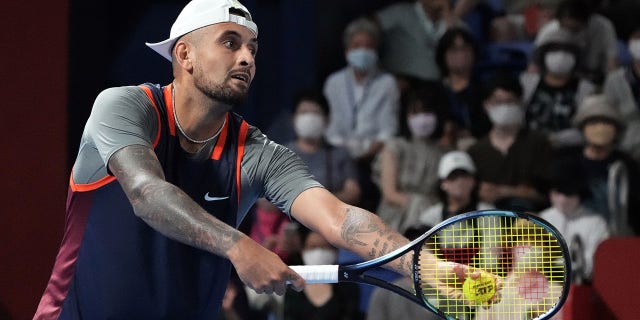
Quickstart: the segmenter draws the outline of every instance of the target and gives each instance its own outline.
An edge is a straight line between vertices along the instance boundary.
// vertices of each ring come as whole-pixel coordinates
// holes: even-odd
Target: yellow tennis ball
[[[471,301],[475,301],[476,303],[481,304],[486,302],[493,297],[496,291],[495,281],[494,281],[493,277],[487,274],[481,274],[481,276],[475,279],[468,277],[463,284],[463,292],[466,298]]]

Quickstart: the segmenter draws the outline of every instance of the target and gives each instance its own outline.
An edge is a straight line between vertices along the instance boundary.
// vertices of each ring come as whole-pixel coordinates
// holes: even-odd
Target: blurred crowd
[[[284,144],[301,156],[318,181],[346,203],[358,205],[379,215],[384,221],[409,237],[457,214],[491,208],[536,213],[553,224],[566,239],[574,261],[574,283],[591,283],[594,250],[607,237],[639,235],[640,170],[640,21],[611,19],[611,1],[551,0],[524,1],[474,0],[420,0],[412,2],[397,2],[374,13],[366,13],[350,22],[335,41],[342,41],[346,65],[328,76],[322,88],[310,88],[297,96],[292,111],[291,125],[297,138]],[[223,307],[224,319],[385,319],[387,314],[403,320],[398,310],[404,310],[408,318],[429,316],[384,293],[374,293],[370,304],[370,293],[356,286],[308,285],[302,293],[289,291],[284,297],[257,295],[243,289],[240,281],[231,282]],[[258,202],[244,226],[252,238],[278,253],[289,265],[346,263],[356,261],[348,252],[339,252],[321,237],[283,214],[265,198]],[[406,287],[406,278],[396,281]]]

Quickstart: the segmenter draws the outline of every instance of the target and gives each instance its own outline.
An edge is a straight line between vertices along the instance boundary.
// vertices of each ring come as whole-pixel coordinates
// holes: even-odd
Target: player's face
[[[255,58],[258,47],[256,36],[247,28],[234,23],[220,23],[206,27],[201,30],[203,34],[196,43],[193,62],[193,76],[195,86],[203,93],[211,98],[232,106],[244,103],[251,83],[256,71]]]

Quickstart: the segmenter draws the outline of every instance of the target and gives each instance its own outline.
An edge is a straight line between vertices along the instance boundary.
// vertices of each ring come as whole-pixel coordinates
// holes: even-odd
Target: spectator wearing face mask
[[[380,70],[377,65],[378,58],[377,49],[379,38],[379,31],[375,24],[363,17],[350,23],[344,31],[345,56],[348,66],[330,75],[325,82],[323,92],[328,102],[330,113],[326,136],[329,143],[336,146],[346,147],[357,165],[360,186],[362,190],[362,199],[361,206],[373,212],[379,200],[379,191],[371,181],[371,161],[382,148],[385,142],[396,134],[398,126],[397,117],[400,95],[393,76]]]
[[[553,146],[558,147],[569,145],[577,145],[581,143],[581,137],[579,131],[573,127],[571,122],[579,104],[586,96],[595,92],[596,86],[589,81],[580,77],[577,72],[580,56],[580,49],[566,33],[557,31],[548,36],[538,47],[534,56],[534,60],[540,72],[532,72],[526,71],[519,77],[523,88],[523,99],[526,106],[526,124],[529,129],[539,131],[546,134]]]
[[[357,286],[352,284],[307,284],[303,291],[287,290],[284,299],[284,320],[342,320],[359,319],[363,316],[358,311],[359,292]],[[304,240],[304,244],[302,252],[302,259],[305,265],[328,265],[335,264],[339,251],[318,233],[304,229],[302,233]]]
[[[401,135],[387,142],[374,165],[374,180],[378,182],[382,193],[382,197],[377,212],[381,219],[401,232],[408,227],[415,224],[421,211],[433,203],[438,180],[437,167],[444,150],[439,144],[438,139],[442,132],[442,111],[446,102],[442,89],[438,84],[432,83],[409,91],[404,99],[400,117],[401,125]]]
[[[627,45],[631,58],[630,64],[617,69],[608,74],[602,91],[619,110],[626,125],[625,135],[620,142],[620,148],[628,153],[640,164],[640,25],[639,23],[631,33],[628,40]]]
[[[326,100],[319,94],[312,92],[302,92],[297,99],[293,115],[293,125],[297,139],[286,146],[294,152],[305,162],[316,179],[326,188],[344,202],[351,204],[357,204],[361,193],[357,177],[357,172],[352,159],[345,148],[332,146],[326,143],[324,137],[329,116],[329,110],[326,104]]]
[[[617,36],[612,22],[607,18],[594,12],[591,4],[582,0],[565,0],[558,5],[555,19],[543,26],[539,31],[535,40],[536,45],[546,42],[548,38],[553,37],[556,32],[560,32],[574,40],[581,50],[579,72],[590,79],[595,83],[600,85],[608,71],[613,70],[618,66]]]
[[[549,165],[551,157],[551,145],[545,136],[534,131],[527,130],[524,124],[525,111],[522,102],[522,89],[517,79],[507,74],[497,73],[488,81],[483,102],[484,107],[492,123],[492,127],[488,135],[469,148],[468,152],[471,156],[476,166],[479,183],[479,196],[480,200],[490,203],[501,209],[536,211],[547,206],[546,195],[549,176]]]
[[[574,124],[581,132],[585,141],[584,146],[558,150],[553,158],[581,167],[590,195],[581,200],[584,206],[602,215],[609,225],[614,236],[627,235],[640,232],[640,218],[638,214],[640,197],[639,193],[640,174],[636,164],[627,153],[617,148],[618,142],[624,131],[624,122],[620,113],[604,95],[594,95],[586,98],[580,107],[574,119]]]

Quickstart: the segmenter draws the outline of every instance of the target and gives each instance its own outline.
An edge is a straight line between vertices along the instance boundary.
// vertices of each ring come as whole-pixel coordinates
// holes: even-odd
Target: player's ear
[[[195,48],[191,44],[185,41],[178,40],[174,47],[173,52],[173,59],[176,64],[181,68],[187,70],[189,73],[193,68],[193,63],[192,58],[193,52],[191,51]]]

